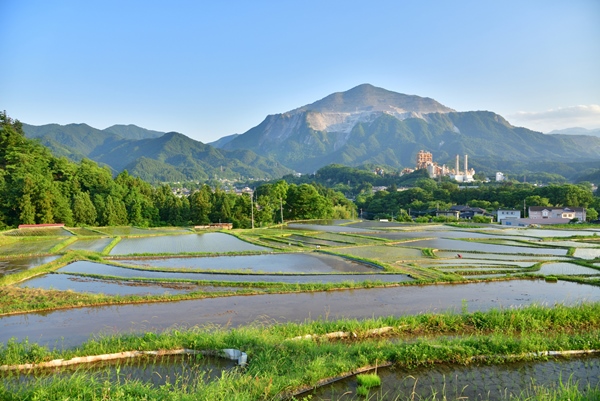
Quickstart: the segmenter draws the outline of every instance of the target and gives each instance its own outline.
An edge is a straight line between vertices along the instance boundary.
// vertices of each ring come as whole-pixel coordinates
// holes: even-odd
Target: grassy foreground
[[[90,374],[83,365],[72,376],[35,379],[26,386],[10,385],[10,381],[0,381],[0,400],[268,400],[289,398],[300,389],[312,387],[325,378],[333,377],[366,366],[380,365],[387,361],[406,367],[426,366],[442,363],[468,364],[473,362],[500,363],[509,360],[530,360],[542,357],[535,353],[552,350],[600,350],[600,302],[568,307],[559,305],[552,307],[532,306],[522,309],[493,310],[488,312],[445,314],[428,314],[367,320],[314,321],[301,324],[286,324],[271,326],[250,326],[228,330],[217,327],[203,327],[183,331],[175,329],[161,334],[149,333],[92,339],[75,350],[51,350],[32,343],[10,341],[0,347],[0,360],[4,364],[18,364],[134,350],[166,350],[184,348],[199,350],[240,349],[248,354],[248,367],[226,371],[219,379],[206,383],[177,380],[159,387],[126,378],[115,382],[97,374]],[[334,332],[351,333],[350,338],[341,339],[326,338],[324,334]],[[525,396],[521,399],[557,400],[566,398],[549,398],[548,392],[538,389],[543,398]],[[373,328],[390,327],[384,334],[373,334]],[[577,399],[573,388],[564,388],[571,400]],[[312,333],[311,339],[292,339]],[[391,335],[397,341],[387,341]]]

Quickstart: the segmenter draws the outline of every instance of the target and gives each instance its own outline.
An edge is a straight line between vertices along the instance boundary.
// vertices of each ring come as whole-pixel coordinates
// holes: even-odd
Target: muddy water
[[[77,345],[97,333],[119,333],[133,331],[163,330],[175,326],[181,327],[210,324],[236,326],[254,322],[300,322],[308,319],[367,318],[382,316],[397,316],[427,312],[460,311],[464,300],[469,311],[526,305],[537,303],[552,305],[556,303],[572,304],[584,301],[600,301],[600,287],[567,282],[547,283],[543,280],[515,280],[484,283],[445,285],[415,286],[305,293],[241,296],[163,303],[81,308],[44,313],[7,316],[0,318],[0,341],[5,342],[12,337],[38,342],[52,346],[67,347]]]
[[[583,391],[588,385],[593,388],[600,385],[600,356],[592,356],[577,358],[559,358],[538,362],[512,363],[500,365],[472,365],[468,366],[456,365],[442,365],[431,368],[406,369],[402,368],[388,368],[377,370],[382,382],[381,387],[371,390],[370,397],[380,401],[403,399],[429,399],[436,393],[438,399],[463,400],[507,400],[532,389],[533,385],[558,388],[560,381],[565,385],[570,378]],[[352,377],[305,394],[305,399],[318,400],[344,400],[365,399],[356,394],[357,387],[356,378]]]

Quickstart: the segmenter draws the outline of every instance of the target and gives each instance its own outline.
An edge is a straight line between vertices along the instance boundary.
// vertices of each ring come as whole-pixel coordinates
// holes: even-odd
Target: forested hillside
[[[258,226],[280,221],[282,213],[285,219],[349,217],[353,210],[353,204],[345,199],[339,192],[309,184],[289,185],[283,181],[276,184],[267,184],[257,188],[254,202],[248,194],[238,195],[211,188],[205,185],[187,197],[176,197],[168,185],[154,187],[141,179],[130,175],[126,170],[114,177],[109,169],[84,158],[78,163],[71,162],[65,157],[56,157],[43,145],[25,137],[21,123],[2,112],[0,116],[0,228],[14,227],[21,224],[63,223],[68,226],[96,226],[125,225],[148,226],[204,224],[212,222],[231,222],[236,227],[250,227],[253,213]]]

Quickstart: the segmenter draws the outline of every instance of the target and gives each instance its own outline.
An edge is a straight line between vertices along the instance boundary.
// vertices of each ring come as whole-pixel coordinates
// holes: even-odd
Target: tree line
[[[274,224],[284,219],[348,218],[355,212],[354,205],[338,192],[316,184],[289,184],[284,181],[262,185],[256,188],[252,197],[248,194],[238,195],[204,185],[188,196],[176,196],[169,185],[154,186],[124,171],[113,177],[111,170],[87,159],[75,164],[64,157],[58,158],[52,155],[48,149],[34,140],[26,138],[21,123],[11,118],[4,112],[0,112],[0,228],[16,227],[21,224],[63,223],[68,226],[112,226],[121,225],[150,226],[207,224],[213,222],[231,222],[235,227],[246,228],[251,227],[252,221],[259,226]]]
[[[395,185],[391,185],[387,190],[376,192],[362,192],[356,198],[357,207],[366,216],[375,218],[401,215],[400,219],[408,217],[409,213],[413,215],[421,215],[426,214],[435,215],[436,210],[446,210],[455,205],[464,205],[481,208],[491,212],[504,208],[526,211],[529,206],[573,207],[583,207],[587,209],[587,220],[594,220],[598,218],[597,210],[600,210],[600,198],[593,195],[591,183],[567,184],[553,184],[545,186],[536,186],[531,184],[510,182],[501,184],[485,185],[479,185],[473,184],[462,187],[455,183],[448,180],[438,182],[429,178],[420,178],[415,181],[415,186],[404,190],[399,191]]]

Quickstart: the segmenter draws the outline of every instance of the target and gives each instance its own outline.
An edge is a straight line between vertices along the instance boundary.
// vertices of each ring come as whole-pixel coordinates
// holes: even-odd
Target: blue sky
[[[83,123],[102,129],[114,124],[133,124],[158,131],[177,131],[205,143],[233,133],[242,133],[260,123],[267,115],[285,112],[366,82],[396,92],[430,97],[458,111],[489,110],[498,113],[514,124],[545,132],[575,126],[600,129],[600,0],[460,1],[312,1],[192,1],[0,0],[0,107],[12,117],[33,125]]]

